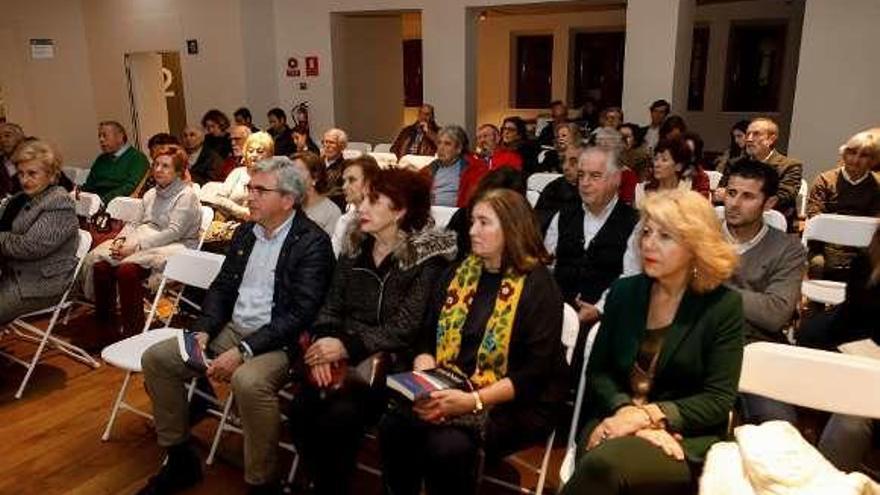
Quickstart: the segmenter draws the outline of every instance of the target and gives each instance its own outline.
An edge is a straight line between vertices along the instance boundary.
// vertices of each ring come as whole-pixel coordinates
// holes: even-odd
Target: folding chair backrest
[[[371,156],[376,160],[380,168],[391,168],[396,167],[397,163],[397,157],[395,154],[388,152],[371,152],[367,154]]]
[[[373,152],[379,153],[383,153],[390,152],[392,144],[390,143],[377,143],[373,148]]]
[[[163,274],[168,279],[203,289],[207,289],[221,269],[225,257],[218,254],[187,249],[171,256],[167,262]]]
[[[423,155],[416,155],[408,154],[403,156],[402,156],[398,162],[398,167],[402,168],[411,167],[417,170],[420,170],[430,165],[437,158],[433,156]]]
[[[455,207],[435,206],[431,206],[431,215],[437,228],[446,228],[449,222],[458,209]]]
[[[580,328],[580,322],[577,311],[573,307],[564,302],[563,315],[562,342],[566,350],[566,359],[570,365],[572,360],[573,354]]]
[[[361,157],[364,153],[364,151],[356,149],[347,148],[342,151],[342,155],[345,160],[349,160]]]
[[[806,245],[809,240],[814,240],[852,247],[865,247],[869,245],[872,237],[880,223],[880,219],[873,217],[868,217],[832,214],[822,214],[809,218],[806,223],[801,241]]]
[[[707,174],[709,181],[709,187],[711,191],[717,189],[723,176],[723,173],[713,170],[709,170],[705,172]]]
[[[551,182],[562,176],[561,174],[555,173],[537,173],[530,175],[527,181],[527,189],[533,191],[540,193]]]
[[[99,196],[93,193],[83,192],[79,192],[78,197],[74,196],[76,215],[89,218],[99,211],[103,203]]]
[[[201,209],[200,230],[198,248],[200,249],[209,230],[214,217],[214,212],[212,208],[208,206],[202,205]]]
[[[138,198],[124,197],[116,197],[109,202],[106,211],[112,218],[121,220],[126,223],[136,223],[140,222],[144,214],[143,207],[143,200]]]
[[[880,360],[855,355],[824,351],[770,342],[757,342],[745,346],[739,391],[755,394],[788,403],[828,412],[875,418],[880,418],[880,393],[877,393],[880,382]]]
[[[346,148],[348,149],[357,150],[366,153],[372,151],[372,145],[368,143],[364,142],[348,142]]]

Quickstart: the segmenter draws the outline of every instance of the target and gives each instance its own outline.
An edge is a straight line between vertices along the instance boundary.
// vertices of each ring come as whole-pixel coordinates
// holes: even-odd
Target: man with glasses
[[[207,376],[214,380],[230,382],[244,433],[245,480],[253,493],[281,493],[276,474],[280,419],[277,391],[288,381],[288,370],[298,351],[297,339],[311,325],[324,299],[333,270],[334,258],[329,237],[300,210],[307,186],[287,157],[273,157],[257,163],[248,185],[250,221],[241,225],[235,232],[222,269],[210,287],[202,307],[203,315],[189,329],[213,360],[207,370]],[[142,363],[146,387],[152,399],[158,442],[167,452],[167,461],[139,494],[173,493],[197,484],[202,478],[199,458],[189,445],[189,420],[185,384],[200,374],[187,367],[180,355],[176,338],[157,343],[143,354]]]
[[[345,201],[342,189],[343,182],[342,173],[344,166],[343,152],[347,146],[348,142],[348,135],[342,130],[337,128],[333,128],[326,131],[323,136],[321,143],[321,155],[324,161],[327,172],[327,181],[328,189],[326,196],[334,202],[341,210],[345,210]]]
[[[623,269],[623,256],[627,246],[627,241],[637,221],[637,213],[633,208],[617,199],[621,173],[614,151],[593,147],[582,152],[578,158],[577,185],[581,200],[580,204],[563,207],[551,220],[545,236],[545,246],[556,258],[554,274],[565,299],[578,310],[580,319],[585,325],[597,321],[600,315],[596,305],[602,294],[620,275]]]

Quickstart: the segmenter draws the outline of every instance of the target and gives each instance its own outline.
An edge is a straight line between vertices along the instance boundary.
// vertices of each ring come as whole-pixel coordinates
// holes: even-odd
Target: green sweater
[[[120,196],[130,196],[149,169],[150,165],[147,157],[141,152],[132,146],[117,158],[111,153],[104,153],[98,156],[93,164],[87,180],[81,190],[98,194],[106,206],[113,198]]]

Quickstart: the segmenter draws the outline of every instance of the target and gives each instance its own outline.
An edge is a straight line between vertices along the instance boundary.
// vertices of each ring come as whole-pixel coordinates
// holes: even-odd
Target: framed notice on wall
[[[32,59],[50,59],[54,58],[55,52],[55,45],[53,39],[30,39],[30,53]]]

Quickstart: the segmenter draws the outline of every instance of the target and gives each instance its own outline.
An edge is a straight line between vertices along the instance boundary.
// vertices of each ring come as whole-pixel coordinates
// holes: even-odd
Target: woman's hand
[[[421,419],[427,422],[437,424],[442,424],[447,418],[459,416],[465,414],[470,413],[476,408],[476,401],[472,394],[464,391],[451,389],[432,392],[429,398],[418,401],[414,403],[413,410]]]
[[[312,368],[318,365],[334,363],[342,359],[348,358],[347,350],[339,339],[331,337],[324,337],[315,341],[307,350],[304,359],[306,364]]]
[[[679,461],[684,461],[684,452],[681,443],[682,437],[677,434],[670,434],[668,431],[660,429],[643,429],[635,433],[636,436],[647,441],[663,450],[665,454]]]
[[[414,361],[413,368],[414,371],[422,371],[430,369],[436,368],[436,361],[434,357],[430,354],[425,353],[417,356]]]
[[[588,439],[587,448],[589,450],[596,447],[600,443],[605,440],[630,435],[640,430],[650,427],[650,419],[644,411],[634,406],[625,406],[617,410],[614,416],[607,417],[595,428]]]
[[[325,364],[314,365],[310,369],[311,376],[315,384],[320,388],[326,388],[332,381],[332,371],[331,364]]]

